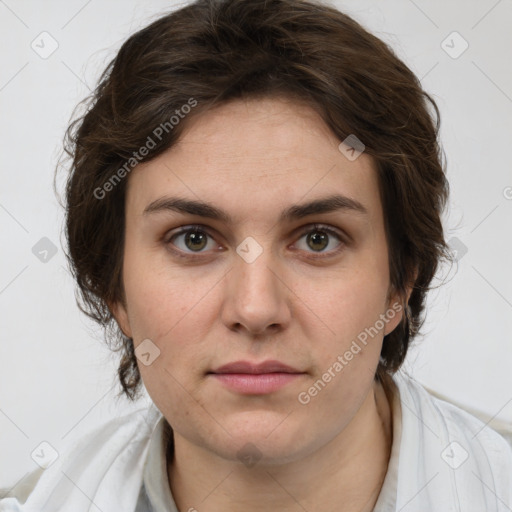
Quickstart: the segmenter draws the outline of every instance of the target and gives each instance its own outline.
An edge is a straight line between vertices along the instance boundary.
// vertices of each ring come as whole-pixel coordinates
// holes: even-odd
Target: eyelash
[[[330,236],[336,237],[340,242],[340,247],[329,252],[327,256],[318,254],[309,257],[312,259],[322,259],[335,256],[341,252],[346,244],[343,235],[336,230],[326,225],[318,224],[312,224],[306,229],[302,230],[299,237],[299,240],[306,235],[318,231],[326,232]],[[198,232],[203,233],[213,238],[206,228],[201,225],[190,225],[179,228],[179,231],[169,236],[166,236],[164,240],[165,245],[173,245],[171,241],[180,235],[192,232]],[[190,253],[184,253],[182,250],[170,249],[174,254],[181,258],[194,259],[198,259],[202,258],[201,253],[196,254]]]

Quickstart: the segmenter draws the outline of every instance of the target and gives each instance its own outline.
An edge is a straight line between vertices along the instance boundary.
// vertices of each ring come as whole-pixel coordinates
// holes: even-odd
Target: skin
[[[391,407],[381,385],[374,380],[384,335],[395,329],[403,314],[399,311],[306,406],[298,402],[299,393],[309,389],[350,347],[353,340],[395,304],[404,302],[390,290],[387,242],[376,174],[372,159],[364,153],[352,162],[338,150],[339,141],[312,108],[292,100],[276,99],[236,100],[190,120],[179,143],[153,160],[137,167],[129,177],[126,201],[126,233],[123,271],[126,305],[112,305],[117,322],[136,347],[147,338],[160,349],[160,354],[149,366],[137,362],[147,391],[174,431],[175,456],[168,463],[169,484],[179,510],[207,511],[316,510],[372,511],[387,469],[392,439]],[[275,358],[305,373],[279,390],[268,394],[247,396],[226,388],[207,372],[231,361],[244,360],[258,362]],[[278,222],[279,213],[286,207],[329,196],[336,192],[361,202],[368,214],[347,210],[316,214],[298,220]],[[210,203],[232,215],[234,224],[173,211],[142,213],[150,203],[164,196],[176,196]],[[248,237],[254,237],[263,252],[249,264],[235,250]],[[315,235],[314,222],[340,231],[340,238],[330,234],[324,244],[317,245],[303,232],[310,228]],[[188,242],[184,234],[171,239],[179,227],[202,224],[204,243]],[[257,448],[260,459],[250,468],[236,454],[250,443]]]

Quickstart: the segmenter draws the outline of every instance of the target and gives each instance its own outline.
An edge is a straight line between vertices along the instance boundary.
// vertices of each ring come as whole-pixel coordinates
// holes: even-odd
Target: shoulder
[[[10,491],[0,490],[0,512],[36,512],[74,510],[74,511],[88,510],[83,502],[83,493],[100,508],[98,501],[103,500],[107,494],[112,495],[113,488],[123,492],[134,484],[140,486],[142,471],[147,449],[152,432],[162,413],[152,404],[118,417],[114,418],[91,430],[77,439],[67,442],[59,451],[59,455],[55,462],[46,469],[39,468],[26,476]],[[118,501],[129,503],[132,498],[129,491],[126,498],[117,497]],[[105,493],[106,487],[110,487],[110,493]]]
[[[399,390],[402,413],[402,429],[403,437],[400,447],[404,470],[410,471],[414,468],[416,480],[410,487],[409,491],[421,484],[428,484],[429,491],[453,499],[453,506],[465,505],[471,507],[477,504],[488,510],[500,510],[503,502],[512,507],[512,448],[504,438],[485,423],[459,406],[435,396],[422,385],[411,377],[400,372],[392,377]]]
[[[460,405],[435,395],[424,386],[411,377],[401,373],[396,380],[401,392],[401,397],[406,406],[410,405],[430,419],[442,433],[455,435],[470,440],[474,444],[480,444],[490,451],[490,455],[496,452],[504,455],[506,461],[512,454],[512,448],[502,435],[491,428],[478,417],[466,410]]]

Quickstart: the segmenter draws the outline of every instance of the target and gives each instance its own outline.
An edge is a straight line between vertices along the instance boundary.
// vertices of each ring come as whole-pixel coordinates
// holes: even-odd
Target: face
[[[134,339],[140,372],[149,395],[171,425],[177,437],[233,462],[250,442],[256,446],[265,462],[274,463],[296,460],[314,452],[340,434],[355,417],[372,387],[383,339],[400,322],[396,296],[387,297],[390,287],[387,244],[376,173],[371,158],[364,153],[352,161],[338,149],[340,142],[311,108],[288,100],[234,101],[191,120],[178,144],[150,162],[138,166],[129,177],[126,200],[126,229],[123,276],[127,304],[112,307],[123,333]],[[256,364],[272,360],[292,367],[296,372],[254,376],[213,373],[223,365],[241,360]],[[337,201],[321,202],[338,195]]]

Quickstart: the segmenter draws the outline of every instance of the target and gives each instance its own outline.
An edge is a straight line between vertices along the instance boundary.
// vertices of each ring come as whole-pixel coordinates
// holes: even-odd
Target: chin
[[[272,466],[280,465],[295,461],[314,451],[317,447],[314,440],[308,441],[304,436],[304,426],[295,430],[292,425],[285,425],[286,421],[281,415],[280,420],[273,422],[271,426],[261,427],[263,422],[255,423],[250,426],[244,425],[244,427],[226,424],[226,430],[232,435],[227,439],[223,438],[224,443],[222,447],[218,445],[215,450],[219,456],[229,460],[241,462],[248,467],[267,465]]]

